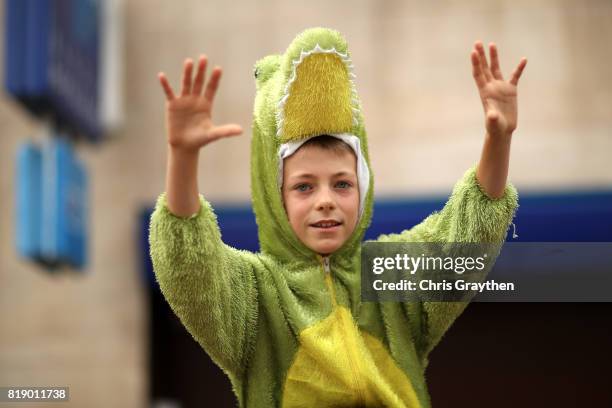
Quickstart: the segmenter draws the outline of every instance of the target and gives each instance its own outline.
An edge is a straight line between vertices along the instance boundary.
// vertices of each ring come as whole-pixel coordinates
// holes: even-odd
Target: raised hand
[[[204,87],[207,59],[206,55],[200,55],[195,78],[192,82],[193,61],[189,59],[185,60],[183,73],[181,93],[176,97],[164,73],[160,71],[158,78],[166,96],[166,123],[168,142],[172,147],[184,151],[196,151],[203,146],[220,138],[238,135],[242,134],[242,128],[236,124],[227,124],[219,126],[214,125],[211,114],[215,95],[218,87],[222,71],[220,67],[214,67],[211,76]]]
[[[489,67],[482,42],[477,40],[471,53],[471,58],[474,78],[478,89],[485,114],[485,125],[488,134],[495,138],[505,137],[509,138],[517,126],[517,84],[527,63],[527,58],[522,58],[509,81],[504,80],[500,69],[497,49],[494,43],[489,43],[491,66]]]

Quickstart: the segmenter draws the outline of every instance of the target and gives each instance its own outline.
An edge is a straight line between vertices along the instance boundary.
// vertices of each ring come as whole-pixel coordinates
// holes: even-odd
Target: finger
[[[199,61],[194,84],[192,91],[194,95],[200,95],[202,91],[203,85],[205,78],[205,74],[207,63],[207,59],[205,55],[201,55]]]
[[[471,54],[472,70],[473,76],[475,80],[478,87],[481,88],[486,85],[486,80],[480,66],[479,59],[477,51],[472,50]]]
[[[191,91],[192,77],[193,61],[190,59],[186,59],[184,63],[184,68],[182,82],[181,96],[188,95]]]
[[[158,75],[159,80],[166,96],[167,101],[171,101],[176,98],[175,97],[174,93],[171,86],[170,85],[167,78],[163,72],[160,72]]]
[[[228,137],[237,136],[243,133],[243,130],[241,126],[236,124],[228,124],[226,125],[216,126],[208,132],[209,141],[213,141],[222,138]]]
[[[478,53],[481,69],[487,81],[489,81],[492,79],[492,75],[489,68],[486,57],[484,49],[484,47],[481,41],[480,40],[476,42],[475,46]]]
[[[212,72],[211,76],[207,84],[204,96],[206,100],[207,100],[212,104],[218,87],[222,72],[221,67],[215,67]]]
[[[523,57],[519,63],[519,64],[513,73],[510,82],[513,85],[517,86],[518,82],[527,63],[527,59]]]
[[[489,46],[490,50],[491,62],[491,70],[494,78],[501,80],[503,80],[502,72],[501,72],[499,63],[498,52],[495,44],[490,42]]]

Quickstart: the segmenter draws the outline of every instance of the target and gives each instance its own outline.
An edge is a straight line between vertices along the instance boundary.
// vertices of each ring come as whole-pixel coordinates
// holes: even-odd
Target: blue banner
[[[65,127],[86,135],[96,141],[103,135],[99,111],[99,91],[98,79],[100,75],[100,6],[98,0],[6,0],[5,47],[5,86],[8,92],[25,106],[28,110],[37,115],[52,115]]]

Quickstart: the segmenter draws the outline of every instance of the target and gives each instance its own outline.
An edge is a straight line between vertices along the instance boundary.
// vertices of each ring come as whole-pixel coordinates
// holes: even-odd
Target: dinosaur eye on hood
[[[281,56],[276,54],[274,55],[270,55],[263,58],[256,62],[254,68],[254,75],[256,82],[257,89],[260,89],[261,86],[266,83],[279,68],[280,66]]]

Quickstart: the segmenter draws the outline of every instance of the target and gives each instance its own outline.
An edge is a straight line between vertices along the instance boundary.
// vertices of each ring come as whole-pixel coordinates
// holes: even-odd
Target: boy
[[[229,377],[240,406],[257,407],[349,407],[360,406],[425,407],[430,405],[424,376],[428,355],[466,303],[422,303],[360,302],[360,245],[372,214],[373,182],[369,166],[366,133],[352,76],[352,66],[345,40],[335,31],[317,28],[306,30],[295,39],[284,54],[268,56],[255,65],[257,92],[254,111],[251,168],[254,213],[257,219],[261,252],[256,254],[223,245],[212,207],[198,194],[196,175],[199,148],[217,139],[242,133],[238,125],[214,126],[209,113],[222,71],[215,67],[203,94],[206,58],[201,56],[192,85],[192,61],[185,62],[181,95],[176,97],[163,73],[159,78],[167,97],[168,166],[167,191],[159,197],[150,228],[151,254],[157,278],[166,299],[188,330]],[[456,185],[445,207],[408,231],[380,237],[379,241],[422,242],[502,242],[517,207],[517,191],[506,182],[511,134],[516,127],[516,85],[527,60],[522,60],[508,83],[501,77],[495,47],[491,45],[491,69],[479,41],[472,52],[473,73],[485,110],[487,134],[479,166],[470,168]]]

